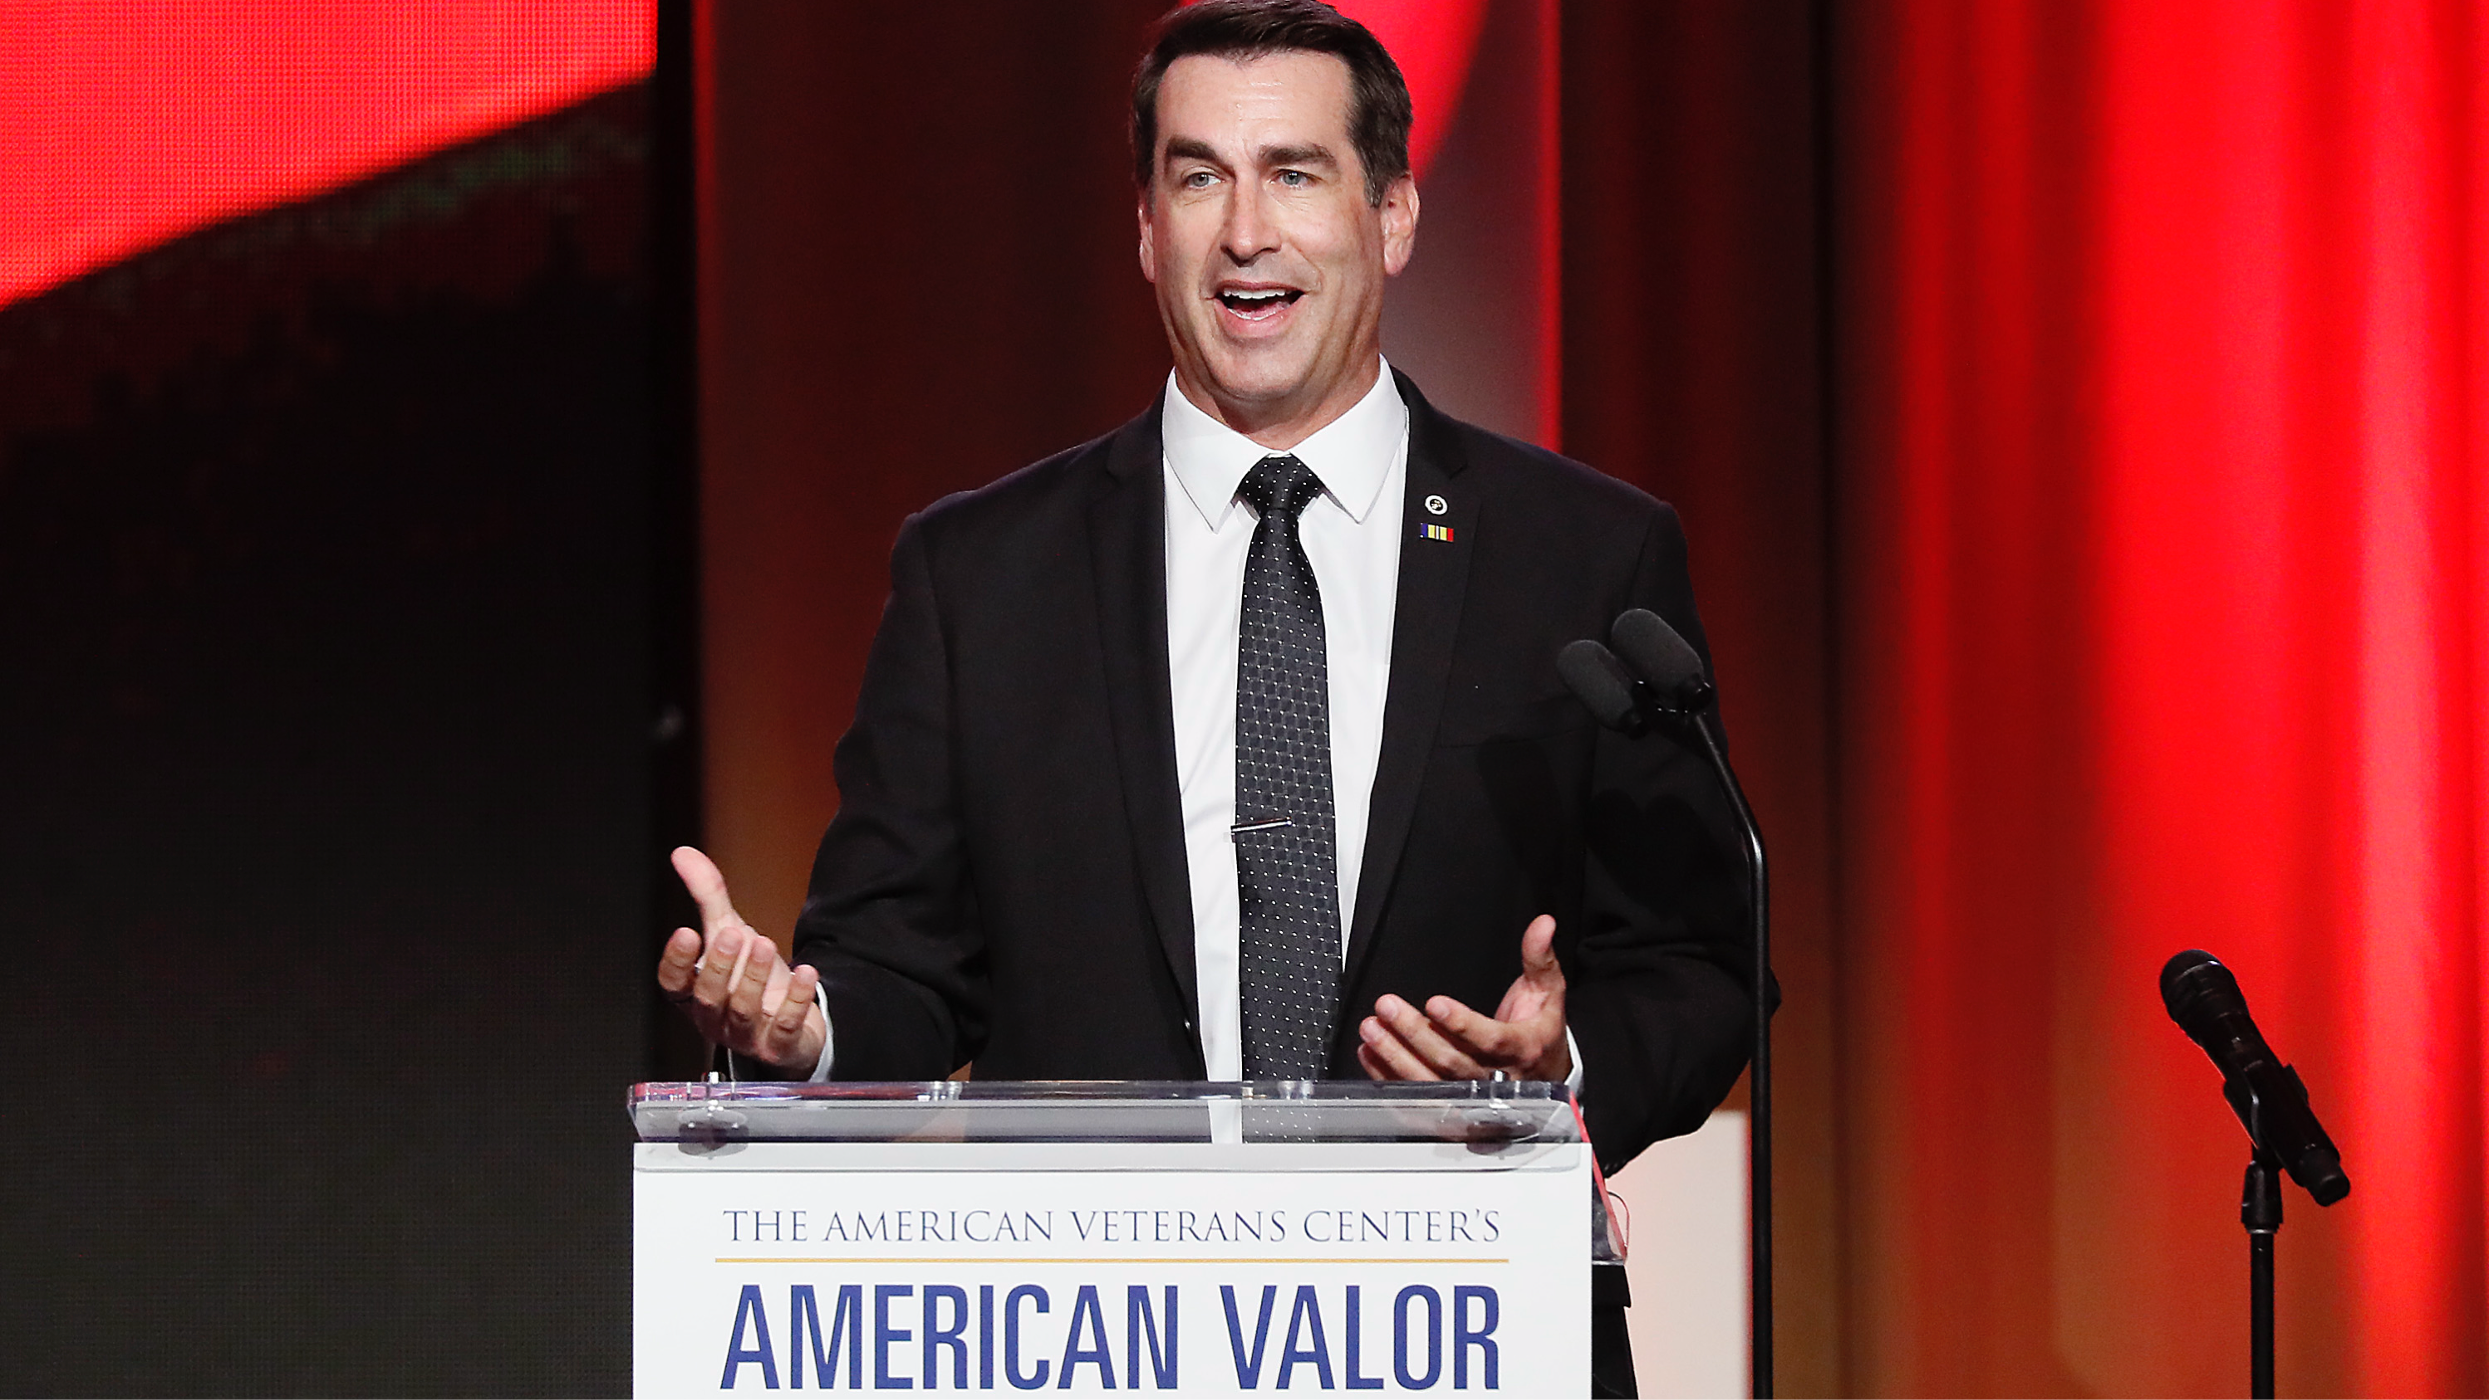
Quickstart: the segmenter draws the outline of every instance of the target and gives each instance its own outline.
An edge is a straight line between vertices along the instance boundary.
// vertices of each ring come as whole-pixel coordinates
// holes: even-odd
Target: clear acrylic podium
[[[941,1082],[892,1084],[652,1084],[636,1086],[634,1386],[642,1396],[790,1390],[1131,1391],[1209,1395],[1344,1390],[1586,1395],[1591,1261],[1605,1250],[1588,1146],[1564,1085],[1502,1082],[1435,1085]]]

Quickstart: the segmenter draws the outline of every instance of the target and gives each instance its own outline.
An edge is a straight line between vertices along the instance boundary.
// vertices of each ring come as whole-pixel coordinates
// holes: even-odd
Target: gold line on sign
[[[1430,1257],[1360,1258],[1242,1257],[1174,1260],[1120,1257],[965,1257],[742,1256],[714,1258],[716,1264],[889,1265],[908,1264],[949,1265],[976,1264],[1039,1265],[1281,1265],[1314,1264],[1375,1266],[1383,1265],[1436,1265],[1497,1266],[1509,1264],[1509,1258],[1436,1258]]]

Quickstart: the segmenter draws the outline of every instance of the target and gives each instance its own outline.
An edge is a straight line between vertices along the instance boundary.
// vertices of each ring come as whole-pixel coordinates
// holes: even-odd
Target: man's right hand
[[[819,973],[808,964],[791,968],[770,940],[760,935],[733,909],[721,872],[703,852],[687,846],[672,851],[672,864],[699,907],[704,931],[678,927],[665,946],[657,970],[657,983],[668,1001],[680,1007],[709,1042],[773,1066],[791,1077],[808,1077],[818,1062],[828,1028],[815,996]]]

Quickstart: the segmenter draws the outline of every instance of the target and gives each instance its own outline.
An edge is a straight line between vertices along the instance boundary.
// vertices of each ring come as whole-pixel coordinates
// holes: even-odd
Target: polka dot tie
[[[1325,633],[1319,588],[1299,536],[1299,515],[1323,488],[1308,466],[1292,456],[1274,455],[1254,465],[1238,493],[1260,513],[1245,571],[1239,628],[1234,841],[1239,879],[1243,1075],[1249,1080],[1318,1079],[1326,1072],[1341,966]]]

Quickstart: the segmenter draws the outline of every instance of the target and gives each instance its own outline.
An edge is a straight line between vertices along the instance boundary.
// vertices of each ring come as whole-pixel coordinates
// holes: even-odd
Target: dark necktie
[[[1240,974],[1244,1078],[1250,1080],[1322,1078],[1338,996],[1340,953],[1325,633],[1319,589],[1299,536],[1299,515],[1322,487],[1310,469],[1291,455],[1265,457],[1248,473],[1238,492],[1260,512],[1245,571],[1239,625],[1234,841],[1240,889]]]

